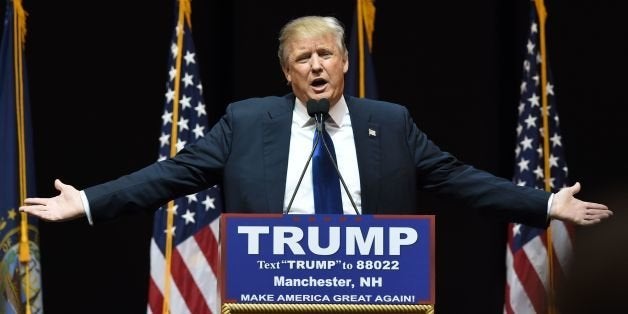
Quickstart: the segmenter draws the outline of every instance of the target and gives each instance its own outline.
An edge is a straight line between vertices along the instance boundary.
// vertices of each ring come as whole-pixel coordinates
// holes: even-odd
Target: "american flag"
[[[549,145],[550,185],[552,193],[567,185],[567,165],[565,159],[555,97],[555,90],[548,67],[546,85],[549,133],[543,129],[541,77],[540,29],[535,5],[531,3],[529,36],[526,45],[526,55],[523,65],[523,76],[520,88],[521,96],[518,108],[519,116],[517,128],[516,162],[513,180],[517,185],[545,189],[544,138],[548,133]],[[549,313],[554,305],[551,301],[552,290],[566,273],[568,262],[571,257],[574,234],[573,226],[553,219],[550,226],[552,249],[552,261],[548,249],[548,231],[519,224],[509,224],[506,257],[506,279],[504,313]],[[552,278],[553,286],[550,280],[550,262],[552,262]]]
[[[151,242],[151,258],[149,292],[147,313],[162,313],[165,294],[169,293],[169,313],[219,313],[220,302],[217,277],[219,273],[219,218],[222,207],[221,193],[218,185],[207,190],[174,200],[172,234],[172,252],[170,262],[169,289],[166,293],[166,237],[168,206],[161,207],[155,214],[153,236]],[[180,76],[178,99],[178,111],[176,147],[177,152],[187,144],[201,138],[209,128],[208,120],[202,94],[202,88],[188,15],[183,32],[183,49],[178,49],[176,28],[173,36],[165,105],[160,141],[159,160],[167,159],[170,155],[173,117],[173,108],[175,101],[175,79]],[[181,51],[181,60],[180,71],[177,71],[176,60]]]

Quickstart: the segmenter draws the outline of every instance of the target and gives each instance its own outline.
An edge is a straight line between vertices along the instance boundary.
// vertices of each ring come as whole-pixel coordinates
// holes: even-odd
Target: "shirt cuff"
[[[89,203],[87,198],[83,190],[81,190],[80,193],[81,200],[83,205],[84,210],[85,208],[85,213],[87,217],[88,221],[90,225],[93,225],[93,222],[90,209]]]
[[[551,207],[553,200],[555,194],[553,193],[552,192],[548,200],[547,207],[547,220],[550,220],[551,218],[550,213]]]

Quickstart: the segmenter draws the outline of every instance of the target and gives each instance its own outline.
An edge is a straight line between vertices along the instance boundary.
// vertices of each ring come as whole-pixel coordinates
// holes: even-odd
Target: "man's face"
[[[344,75],[348,69],[348,62],[341,51],[339,47],[337,47],[335,38],[331,35],[321,36],[295,39],[286,45],[288,55],[283,71],[286,78],[290,83],[293,91],[296,96],[301,102],[305,103],[310,99],[317,99],[328,98],[333,106],[340,98],[343,92],[344,86]]]

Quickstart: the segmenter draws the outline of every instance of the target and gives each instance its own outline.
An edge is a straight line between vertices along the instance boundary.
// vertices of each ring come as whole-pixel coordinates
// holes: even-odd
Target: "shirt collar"
[[[344,123],[344,119],[348,112],[348,107],[344,96],[342,96],[336,104],[331,106],[329,112],[329,117],[326,121],[326,124],[340,128]],[[308,115],[306,105],[301,102],[298,98],[295,98],[295,103],[293,120],[300,126],[303,127],[309,126],[314,124],[314,119]]]

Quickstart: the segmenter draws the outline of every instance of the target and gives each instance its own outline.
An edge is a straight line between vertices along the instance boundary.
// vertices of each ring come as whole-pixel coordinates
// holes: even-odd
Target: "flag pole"
[[[358,97],[363,98],[365,95],[365,78],[364,45],[364,35],[363,28],[364,30],[363,11],[363,0],[356,0],[357,10],[357,24],[358,52]]]
[[[543,148],[544,170],[544,180],[545,190],[551,192],[551,171],[549,159],[549,154],[550,150],[549,143],[549,114],[547,88],[547,62],[545,36],[545,25],[547,16],[547,12],[544,5],[543,0],[534,0],[539,22],[539,40],[541,59],[541,92],[543,127]],[[555,286],[554,279],[554,257],[552,235],[551,224],[547,230],[547,236],[546,243],[548,258],[548,276],[549,286],[548,297],[549,301],[548,314],[556,314],[554,298],[554,290]]]
[[[176,71],[174,85],[173,110],[170,146],[170,157],[176,155],[177,151],[178,125],[181,66],[182,59],[184,22],[187,22],[189,26],[191,9],[190,0],[179,0],[178,18],[177,27],[177,42]],[[168,201],[167,210],[166,245],[165,250],[165,265],[164,288],[164,299],[162,307],[162,314],[168,314],[170,311],[170,306],[171,278],[170,273],[172,261],[174,206],[174,200]]]
[[[20,205],[23,205],[23,201],[27,196],[26,144],[24,109],[23,62],[22,55],[26,32],[26,13],[23,8],[20,0],[13,0],[13,45],[15,96],[16,104],[16,115],[18,155]],[[31,260],[28,233],[28,217],[26,212],[20,212],[20,231],[19,254],[19,260],[25,272],[25,287],[24,291],[26,300],[25,313],[30,314],[31,310],[30,298],[31,300],[30,273],[29,265]]]

